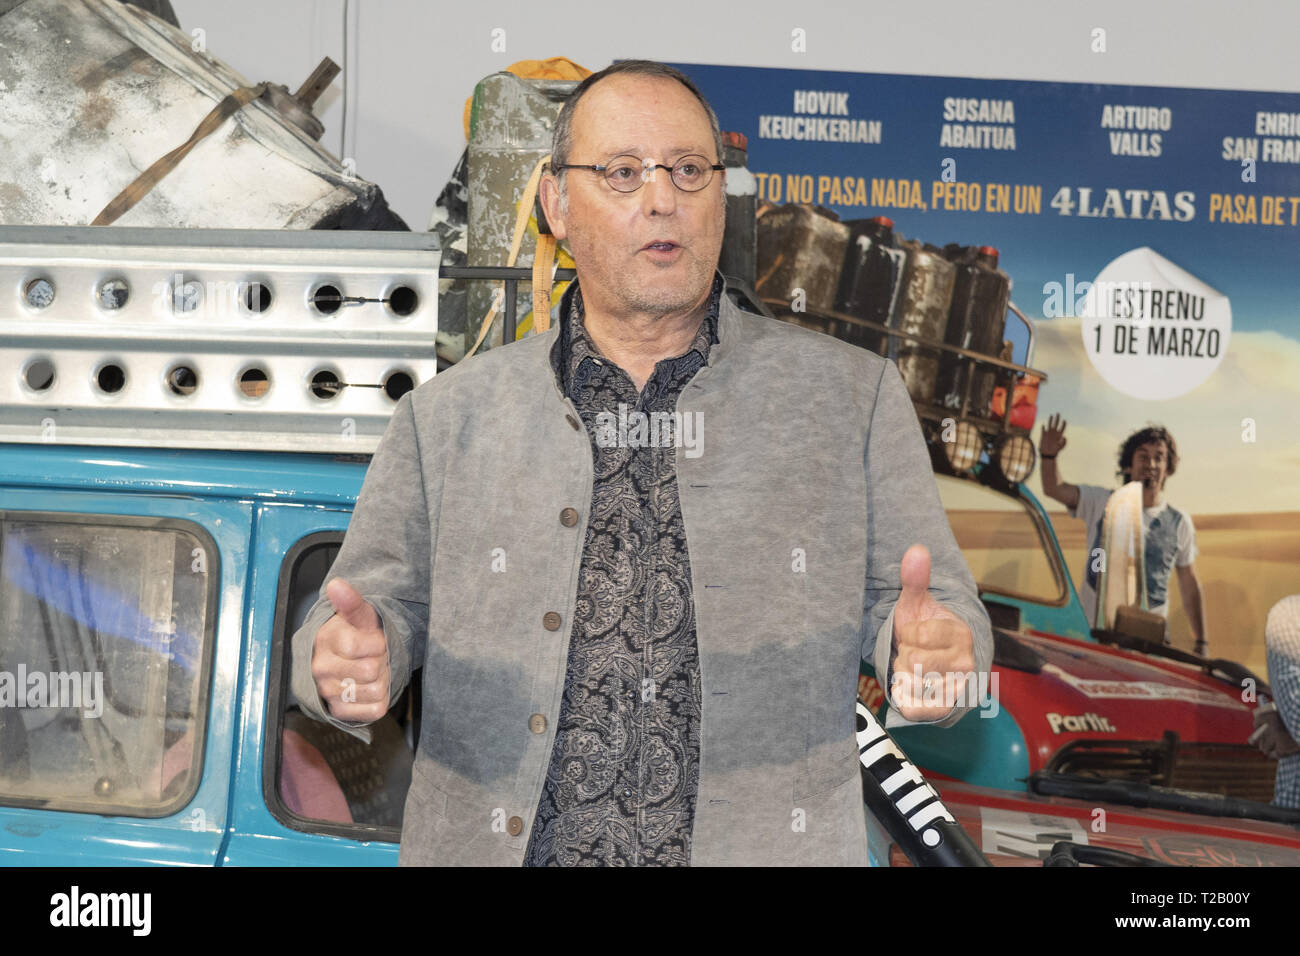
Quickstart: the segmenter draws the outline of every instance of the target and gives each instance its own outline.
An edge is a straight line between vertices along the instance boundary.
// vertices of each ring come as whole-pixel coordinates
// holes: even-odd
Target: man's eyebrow
[[[642,144],[635,144],[630,146],[612,147],[608,153],[610,157],[621,155],[632,155],[643,158],[649,152],[654,151]],[[666,154],[679,157],[687,155],[704,155],[707,159],[707,150],[699,145],[679,146],[671,147]]]

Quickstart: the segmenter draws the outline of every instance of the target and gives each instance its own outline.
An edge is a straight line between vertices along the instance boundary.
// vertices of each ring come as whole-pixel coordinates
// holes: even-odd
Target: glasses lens
[[[624,155],[613,158],[606,166],[605,178],[611,187],[620,192],[629,192],[641,187],[643,170],[641,161],[633,156]]]
[[[679,159],[672,169],[672,179],[678,187],[686,191],[696,191],[707,186],[711,179],[713,171],[709,162],[704,156],[692,155]]]

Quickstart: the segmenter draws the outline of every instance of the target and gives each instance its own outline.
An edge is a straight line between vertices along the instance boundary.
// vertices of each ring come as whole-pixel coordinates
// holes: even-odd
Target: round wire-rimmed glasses
[[[561,164],[552,167],[553,171],[568,169],[586,169],[602,174],[605,181],[616,191],[624,193],[634,192],[646,182],[652,180],[658,169],[667,169],[675,186],[685,192],[694,192],[704,189],[711,181],[714,171],[726,169],[723,164],[711,164],[706,157],[699,155],[688,155],[677,160],[671,167],[629,154],[624,154],[615,157],[605,164]]]

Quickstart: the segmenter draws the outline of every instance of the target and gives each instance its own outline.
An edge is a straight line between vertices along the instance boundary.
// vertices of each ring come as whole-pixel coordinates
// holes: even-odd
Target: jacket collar
[[[710,350],[707,365],[712,367],[731,352],[742,336],[741,321],[741,310],[727,293],[727,288],[724,284],[720,301],[717,328],[718,340]]]
[[[566,290],[558,304],[552,310],[552,324],[545,334],[547,344],[542,353],[548,375],[562,400],[566,397],[555,370],[560,361],[574,294],[579,286],[579,280],[575,279]],[[720,296],[716,330],[717,340],[710,346],[706,366],[713,367],[731,351],[741,334],[739,309],[727,293],[725,277],[715,269],[715,279],[722,278],[724,284]]]

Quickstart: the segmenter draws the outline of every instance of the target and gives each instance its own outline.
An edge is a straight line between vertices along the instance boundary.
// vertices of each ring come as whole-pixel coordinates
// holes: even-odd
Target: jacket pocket
[[[821,761],[820,765],[804,772],[795,778],[793,789],[793,798],[796,803],[814,796],[836,789],[859,775],[858,755],[855,749],[846,754]]]
[[[417,759],[412,768],[412,777],[408,797],[408,803],[413,802],[421,808],[441,817],[445,817],[448,797],[445,791],[436,785],[433,776],[426,767],[424,763]]]

